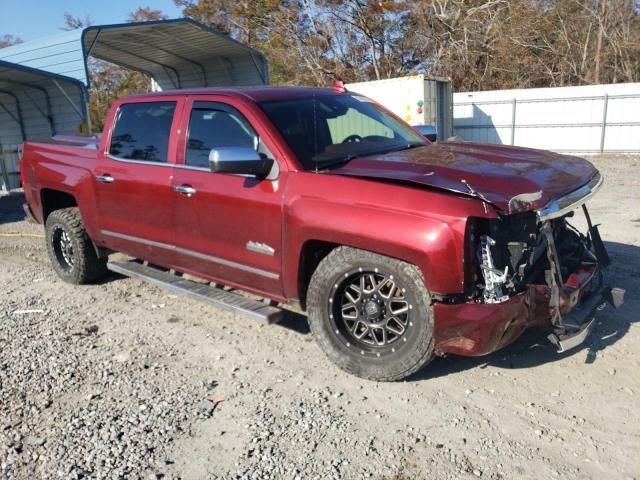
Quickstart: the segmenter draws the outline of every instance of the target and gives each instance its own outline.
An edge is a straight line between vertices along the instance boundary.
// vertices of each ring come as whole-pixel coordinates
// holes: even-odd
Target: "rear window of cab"
[[[176,101],[163,101],[161,102],[145,102],[124,104],[119,107],[114,124],[109,149],[109,155],[118,159],[133,160],[158,163],[167,163],[170,133],[176,106]]]

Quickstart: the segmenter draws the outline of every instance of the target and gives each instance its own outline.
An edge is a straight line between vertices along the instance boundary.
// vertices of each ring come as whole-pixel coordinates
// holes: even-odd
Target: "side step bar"
[[[215,305],[232,312],[237,313],[268,324],[275,323],[282,319],[283,311],[276,307],[218,288],[184,279],[178,275],[134,261],[109,261],[107,265],[109,270],[127,276],[141,279],[153,284]]]

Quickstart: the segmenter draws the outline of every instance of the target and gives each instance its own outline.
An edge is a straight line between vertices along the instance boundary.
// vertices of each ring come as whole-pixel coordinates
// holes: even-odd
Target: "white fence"
[[[640,83],[622,84],[478,92],[463,92],[454,94],[454,133],[465,140],[540,148],[562,152],[587,153],[640,153]]]

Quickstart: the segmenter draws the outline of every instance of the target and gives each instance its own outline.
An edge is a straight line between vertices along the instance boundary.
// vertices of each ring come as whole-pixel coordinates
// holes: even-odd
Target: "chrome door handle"
[[[189,186],[183,185],[173,186],[175,192],[177,192],[185,195],[189,197],[195,194],[198,191],[194,188]]]
[[[100,175],[96,176],[96,178],[97,181],[103,183],[112,183],[115,181],[114,177],[113,177],[109,175]]]

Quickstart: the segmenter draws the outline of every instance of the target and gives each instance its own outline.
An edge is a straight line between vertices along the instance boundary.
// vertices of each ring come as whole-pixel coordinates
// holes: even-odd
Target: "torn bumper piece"
[[[557,348],[559,353],[569,350],[583,343],[595,326],[597,311],[601,310],[609,303],[616,308],[622,305],[624,297],[624,289],[604,287],[599,293],[593,295],[589,298],[576,306],[568,315],[563,318],[562,325],[562,329],[557,329],[547,337]]]

